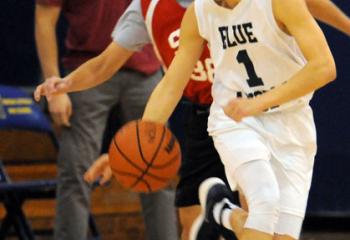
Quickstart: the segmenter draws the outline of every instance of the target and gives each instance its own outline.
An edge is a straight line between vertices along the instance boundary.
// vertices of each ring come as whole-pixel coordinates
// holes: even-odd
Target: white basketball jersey
[[[273,15],[272,0],[242,0],[232,9],[228,9],[220,6],[213,0],[195,0],[195,9],[200,35],[208,41],[209,46],[215,69],[215,74],[212,92],[214,103],[218,106],[223,107],[229,100],[240,97],[249,98],[253,98],[282,84],[302,68],[307,63],[294,38],[284,33],[278,26]],[[277,111],[301,104],[307,104],[311,98],[312,94],[303,97],[283,105],[271,108],[266,112]]]

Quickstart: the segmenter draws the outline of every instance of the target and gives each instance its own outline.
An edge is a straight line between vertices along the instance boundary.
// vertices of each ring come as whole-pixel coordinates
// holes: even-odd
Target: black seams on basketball
[[[162,124],[148,121],[139,120],[132,121],[124,125],[115,135],[110,145],[109,152],[110,165],[113,173],[116,178],[121,185],[133,191],[140,192],[150,192],[157,191],[165,187],[176,177],[181,161],[181,153],[179,144],[176,138],[168,128]]]

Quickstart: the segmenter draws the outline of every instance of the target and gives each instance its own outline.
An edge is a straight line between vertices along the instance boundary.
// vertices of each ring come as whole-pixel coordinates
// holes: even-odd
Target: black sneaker
[[[210,224],[206,221],[202,221],[205,219],[198,217],[193,224],[191,230],[190,240],[194,239],[199,240],[219,240],[219,239],[221,235],[218,228]],[[193,228],[197,229],[196,232],[195,237],[191,237]]]
[[[226,227],[221,226],[220,231],[221,234],[220,234],[223,238],[225,240],[238,240],[238,239],[234,233],[234,232],[230,230],[225,228]]]
[[[226,229],[215,221],[213,214],[213,209],[216,204],[222,205],[220,214],[219,218],[221,219],[221,215],[224,209],[231,208],[232,195],[231,191],[227,188],[225,184],[221,179],[217,178],[209,178],[202,182],[199,188],[199,197],[202,210],[201,214],[197,218],[191,228],[190,236],[190,240],[217,240],[219,237],[213,238],[205,233],[208,231],[213,232],[217,232],[227,240],[236,240],[235,236],[232,231]]]

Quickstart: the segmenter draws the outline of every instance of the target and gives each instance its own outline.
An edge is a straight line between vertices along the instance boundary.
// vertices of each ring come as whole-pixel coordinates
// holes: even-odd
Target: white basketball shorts
[[[309,106],[304,106],[288,111],[281,112],[265,113],[256,117],[249,117],[238,123],[226,116],[223,111],[212,106],[211,113],[208,124],[209,133],[213,136],[214,143],[224,165],[227,177],[232,189],[236,189],[236,182],[233,178],[231,173],[239,166],[247,162],[254,160],[265,160],[270,162],[276,176],[280,190],[280,212],[297,216],[304,217],[311,182],[314,160],[316,152],[316,134],[312,110]]]

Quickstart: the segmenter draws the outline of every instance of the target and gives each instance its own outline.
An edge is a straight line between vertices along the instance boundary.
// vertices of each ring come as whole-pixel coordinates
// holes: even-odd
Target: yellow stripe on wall
[[[6,106],[23,105],[31,105],[33,104],[33,100],[30,98],[2,98],[2,104]]]
[[[32,109],[29,107],[9,107],[7,110],[9,114],[15,115],[26,114],[32,114]]]

